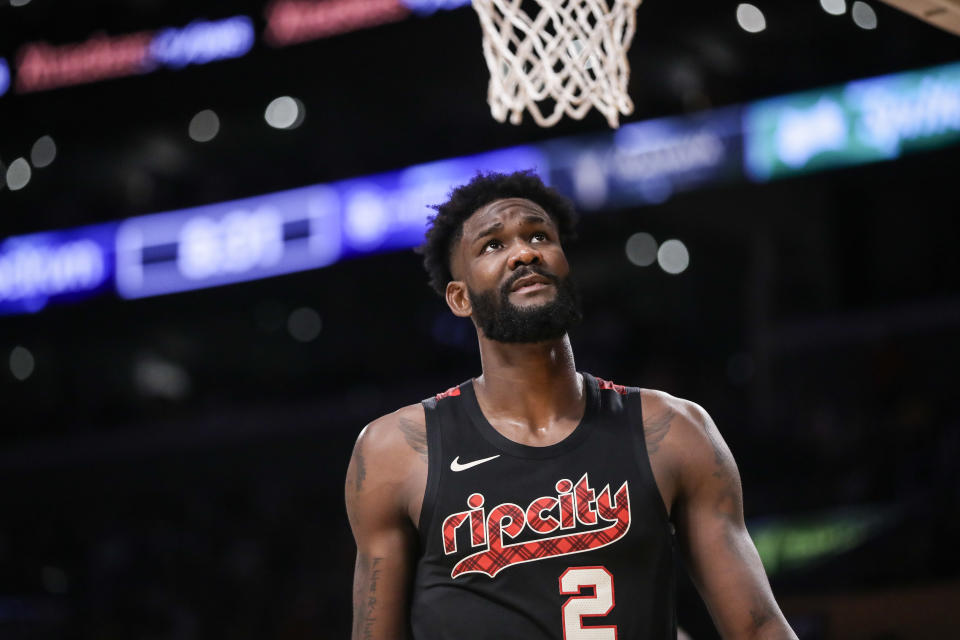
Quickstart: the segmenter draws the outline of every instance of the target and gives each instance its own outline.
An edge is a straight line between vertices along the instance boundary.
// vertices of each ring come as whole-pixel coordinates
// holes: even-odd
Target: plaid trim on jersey
[[[595,377],[598,383],[598,388],[602,390],[612,390],[616,391],[619,395],[626,395],[627,391],[626,387],[598,377]]]
[[[616,493],[614,506],[610,506],[609,486],[598,496],[597,503],[601,518],[608,521],[615,518],[615,522],[607,527],[584,532],[573,533],[504,546],[502,532],[514,538],[523,530],[523,524],[514,519],[515,511],[523,512],[515,505],[509,504],[501,505],[491,512],[488,522],[488,549],[473,554],[459,561],[450,573],[452,578],[467,573],[483,573],[492,578],[508,566],[546,558],[573,554],[603,547],[613,543],[625,535],[630,525],[629,495],[626,481]],[[501,524],[506,518],[511,522],[501,531]]]
[[[444,547],[445,554],[450,554],[455,553],[457,549],[456,530],[468,517],[468,513],[464,512],[448,516],[445,520],[442,526]]]

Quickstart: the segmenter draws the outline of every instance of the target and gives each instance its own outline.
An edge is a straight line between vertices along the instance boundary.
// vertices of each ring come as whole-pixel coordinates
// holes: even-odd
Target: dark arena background
[[[0,0],[0,639],[347,639],[354,549],[343,505],[343,480],[353,441],[366,422],[479,374],[475,335],[429,289],[415,253],[431,205],[479,171],[534,168],[582,211],[579,239],[567,249],[585,302],[585,323],[571,335],[579,368],[624,384],[656,388],[696,401],[711,413],[735,454],[743,478],[747,522],[783,610],[801,639],[943,639],[960,637],[960,426],[956,370],[960,349],[960,204],[960,38],[880,2],[840,0],[644,0],[629,55],[634,112],[613,131],[598,112],[548,128],[495,122],[486,103],[488,75],[477,14],[461,0],[292,0],[217,2]],[[718,637],[703,604],[681,570],[679,620],[694,640]]]

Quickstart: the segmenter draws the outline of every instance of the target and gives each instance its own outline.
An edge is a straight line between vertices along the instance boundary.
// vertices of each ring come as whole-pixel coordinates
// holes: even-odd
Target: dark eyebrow
[[[483,238],[487,236],[492,235],[497,231],[503,228],[503,223],[498,221],[493,223],[478,233],[474,238],[474,242]]]
[[[478,233],[474,238],[474,242],[493,234],[503,228],[502,222],[498,221],[493,223]],[[528,214],[523,217],[523,223],[534,224],[548,224],[548,218],[538,214]]]

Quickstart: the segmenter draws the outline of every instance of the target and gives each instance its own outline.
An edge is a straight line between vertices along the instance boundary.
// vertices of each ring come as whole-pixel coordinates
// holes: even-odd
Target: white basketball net
[[[565,114],[580,120],[593,106],[604,115],[611,127],[619,127],[619,114],[627,115],[633,112],[633,104],[627,93],[629,69],[626,53],[635,32],[635,15],[641,0],[527,0],[528,4],[538,8],[536,15],[530,16],[521,6],[523,0],[471,0],[483,27],[483,51],[491,75],[488,92],[488,99],[493,117],[502,123],[509,116],[511,124],[520,124],[524,108],[529,111],[537,124],[544,127],[552,126]]]

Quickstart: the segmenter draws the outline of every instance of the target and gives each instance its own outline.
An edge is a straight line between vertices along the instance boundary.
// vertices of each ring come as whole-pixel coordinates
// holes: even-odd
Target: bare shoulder
[[[648,389],[641,389],[643,423],[648,445],[652,444],[656,448],[666,439],[688,438],[715,428],[709,416],[704,409],[695,403],[658,390]]]
[[[361,514],[379,514],[388,519],[407,517],[410,512],[411,500],[417,496],[426,474],[427,446],[424,409],[420,403],[404,407],[368,423],[358,435],[347,470],[345,486],[345,495],[348,517],[355,529],[359,523]]]
[[[348,476],[353,472],[357,490],[361,490],[370,472],[371,467],[375,467],[377,475],[382,476],[382,480],[398,480],[406,474],[412,464],[419,462],[426,463],[427,455],[427,445],[424,407],[418,403],[406,406],[371,422],[363,428],[358,437],[354,449]]]
[[[694,402],[673,396],[663,391],[642,389],[642,406],[645,438],[650,456],[662,451],[670,457],[676,466],[677,476],[690,476],[705,468],[720,469],[733,465],[733,458],[716,425],[705,409]]]
[[[421,403],[406,406],[371,422],[360,432],[355,449],[360,448],[369,451],[371,455],[401,456],[406,457],[415,453],[425,461],[427,454],[426,425],[424,409]]]

